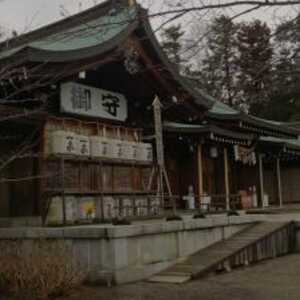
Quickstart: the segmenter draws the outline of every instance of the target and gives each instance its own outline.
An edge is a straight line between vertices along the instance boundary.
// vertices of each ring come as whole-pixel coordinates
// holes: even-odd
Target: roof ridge
[[[113,5],[118,3],[121,5],[128,6],[128,0],[107,0],[99,4],[88,9],[57,21],[41,27],[27,33],[21,34],[21,35],[4,41],[0,43],[0,52],[8,50],[19,47],[31,42],[38,40],[38,39],[47,37],[55,33],[63,27],[67,29],[77,25],[80,25],[82,22],[95,19],[107,13],[112,6]]]

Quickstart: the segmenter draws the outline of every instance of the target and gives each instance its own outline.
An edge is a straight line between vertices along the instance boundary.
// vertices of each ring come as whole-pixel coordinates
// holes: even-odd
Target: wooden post
[[[154,119],[155,127],[156,152],[157,156],[158,172],[158,185],[157,187],[159,191],[160,200],[161,202],[161,206],[164,207],[164,192],[163,177],[164,157],[164,151],[163,136],[161,108],[162,106],[160,101],[158,97],[156,96],[154,101],[153,102]]]
[[[63,221],[63,225],[66,225],[66,207],[65,190],[65,161],[64,157],[61,157],[61,186],[62,192],[61,190],[62,198],[62,205]]]
[[[41,144],[40,142],[39,149],[41,155],[38,156],[37,163],[37,174],[43,175],[41,176],[43,177],[45,174],[45,155],[46,127],[46,120],[41,127],[42,137]],[[44,201],[47,202],[45,199],[44,195],[46,182],[46,179],[41,178],[41,179],[38,180],[38,189],[37,191],[38,197],[37,212],[42,214],[43,224],[46,220],[47,216],[45,213],[44,209],[45,205]]]
[[[173,212],[174,216],[176,213],[176,201],[173,196],[171,190],[167,173],[165,168],[164,149],[163,135],[162,114],[161,110],[162,106],[158,97],[156,96],[153,102],[154,119],[155,127],[155,131],[156,149],[158,169],[159,180],[158,184],[160,197],[161,199],[161,204],[164,205],[164,181],[165,181],[172,204]]]
[[[100,192],[100,196],[96,198],[96,217],[97,219],[101,219],[101,220],[103,223],[105,218],[104,211],[104,170],[103,165],[101,160],[99,160],[98,166],[97,179],[98,191]]]
[[[260,193],[261,203],[261,207],[264,207],[264,203],[263,205],[264,199],[264,186],[263,169],[263,154],[259,154],[259,172],[260,188]]]
[[[224,148],[224,160],[225,184],[226,202],[226,210],[230,210],[230,193],[229,180],[229,176],[228,159],[228,149],[226,148]]]
[[[280,158],[277,158],[276,160],[277,180],[278,186],[278,190],[279,204],[281,208],[283,205],[282,191],[281,174],[280,162]]]
[[[198,184],[199,202],[199,207],[201,210],[202,199],[203,193],[204,195],[203,186],[203,170],[202,153],[202,144],[198,144],[197,150],[197,154],[198,172]]]

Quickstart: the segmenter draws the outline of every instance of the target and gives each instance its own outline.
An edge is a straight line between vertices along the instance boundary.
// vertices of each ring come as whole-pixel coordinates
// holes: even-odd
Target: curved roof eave
[[[75,22],[76,19],[85,14],[89,15],[90,10],[73,16],[64,20],[46,26],[24,35],[28,40],[22,44],[19,43],[25,39],[21,36],[16,38],[9,43],[13,47],[6,48],[2,47],[0,54],[0,60],[5,63],[6,61],[17,58],[19,62],[29,61],[36,62],[65,62],[90,58],[94,56],[98,56],[105,52],[122,44],[127,37],[138,27],[139,23],[137,16],[138,11],[135,7],[125,8],[119,13],[112,15],[101,15],[103,12],[103,4],[94,9],[99,12],[91,19],[87,19],[85,24]],[[74,27],[69,26],[74,23]],[[61,23],[61,27],[57,26]],[[54,32],[53,28],[57,29]],[[42,32],[45,35],[41,36]]]
[[[287,134],[292,135],[296,137],[300,134],[300,131],[295,129],[284,126],[284,124],[273,121],[262,119],[249,115],[243,114],[241,118],[241,121],[244,122],[258,126],[261,126],[268,129],[273,131],[277,131],[283,134]]]
[[[75,26],[84,22],[88,19],[97,17],[106,13],[110,9],[110,5],[111,1],[107,0],[95,6],[74,15],[69,16],[63,19],[59,20],[37,29],[28,32],[1,42],[0,45],[0,52],[14,49],[22,47],[29,42],[38,40],[55,33],[59,31],[62,27],[69,28]]]
[[[37,49],[33,47],[27,47],[28,56],[27,59],[32,62],[68,62],[90,58],[100,55],[116,48],[130,36],[130,34],[137,28],[138,24],[135,20],[135,23],[129,25],[126,29],[122,31],[111,39],[103,43],[98,45],[77,50],[61,51],[53,51]]]
[[[276,131],[286,135],[286,134],[295,136],[296,138],[299,134],[300,136],[300,131],[296,129],[292,128],[286,126],[282,123],[277,122],[259,118],[240,112],[232,110],[231,108],[231,111],[222,113],[223,112],[216,112],[208,111],[207,113],[207,117],[219,120],[231,120],[239,122],[243,122],[254,126],[261,127],[271,131]]]
[[[246,140],[251,141],[255,138],[250,134],[246,134],[225,129],[219,127],[214,125],[202,125],[188,124],[169,122],[164,122],[164,130],[167,132],[177,132],[193,134],[209,133],[213,133],[225,136],[242,140]]]
[[[289,139],[284,139],[269,137],[261,137],[260,140],[260,142],[267,144],[276,145],[284,149],[284,148],[297,151],[300,151],[300,141],[299,139],[295,140]]]

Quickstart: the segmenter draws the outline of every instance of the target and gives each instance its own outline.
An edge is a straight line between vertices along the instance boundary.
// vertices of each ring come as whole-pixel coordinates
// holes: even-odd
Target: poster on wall
[[[128,109],[127,100],[124,95],[117,93],[84,85],[73,82],[69,82],[61,85],[61,89],[60,93],[61,95],[60,104],[60,108],[61,112],[66,113],[77,115],[93,117],[113,120],[120,121],[126,121],[128,114]]]
[[[81,198],[78,200],[79,204],[79,215],[80,219],[94,219],[96,216],[96,206],[95,199],[91,198]]]

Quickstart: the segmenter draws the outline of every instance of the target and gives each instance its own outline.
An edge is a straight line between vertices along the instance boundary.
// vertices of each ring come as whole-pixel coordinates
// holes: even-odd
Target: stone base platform
[[[37,242],[49,243],[54,240],[67,245],[70,249],[75,262],[86,271],[90,280],[95,282],[103,280],[112,281],[117,284],[131,282],[145,279],[157,273],[200,250],[226,238],[262,220],[264,216],[246,215],[229,217],[225,215],[212,215],[202,219],[194,219],[185,216],[183,221],[176,221],[168,222],[161,220],[140,222],[129,226],[97,225],[51,228],[34,227],[8,228],[0,228],[0,242],[4,240],[6,245],[11,241],[22,241],[21,246],[28,250]]]

